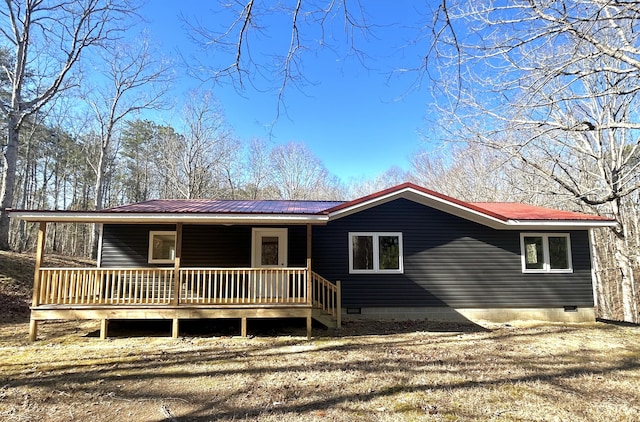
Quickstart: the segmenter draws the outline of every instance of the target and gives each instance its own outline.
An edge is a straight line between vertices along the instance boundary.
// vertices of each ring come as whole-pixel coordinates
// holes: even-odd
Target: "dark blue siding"
[[[183,225],[182,267],[243,267],[247,268],[251,266],[251,242],[252,228],[248,226],[221,226],[199,225]],[[175,230],[175,225],[132,225],[104,225],[101,263],[102,267],[142,267],[157,266],[148,264],[148,254],[149,232],[157,230]],[[293,226],[288,228],[288,265],[292,267],[301,267],[306,266],[306,226]]]
[[[149,225],[145,226],[135,225],[104,225],[102,238],[101,265],[104,267],[149,267],[148,260],[149,231],[154,230],[175,230],[175,225]]]
[[[290,226],[288,229],[288,266],[293,267],[306,267],[307,247],[306,226]]]
[[[399,199],[331,222],[326,226],[313,227],[313,269],[325,278],[342,281],[343,307],[392,307],[449,306],[459,308],[475,308],[498,307],[521,308],[552,307],[570,305],[581,306],[593,306],[588,237],[587,231],[570,231],[574,273],[570,274],[523,274],[521,269],[520,246],[520,231],[500,231],[403,199]],[[348,233],[357,231],[370,232],[403,232],[404,274],[349,274],[348,261]]]
[[[181,265],[185,267],[251,267],[251,228],[243,226],[218,226],[184,225],[183,230],[182,255]]]

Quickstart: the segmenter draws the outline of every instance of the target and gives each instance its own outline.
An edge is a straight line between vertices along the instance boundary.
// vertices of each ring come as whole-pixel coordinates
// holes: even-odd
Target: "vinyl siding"
[[[313,227],[313,269],[329,280],[342,280],[343,307],[396,307],[447,306],[459,308],[485,308],[489,307],[522,308],[573,306],[593,306],[590,260],[587,231],[570,231],[573,267],[573,274],[523,274],[521,268],[520,245],[520,231],[500,231],[403,199],[399,199],[331,222],[326,226]],[[348,232],[403,232],[404,274],[349,274]]]
[[[101,267],[148,267],[157,266],[148,263],[149,231],[152,230],[168,231],[175,230],[175,225],[152,225],[148,226],[130,225],[104,225],[102,233]],[[170,266],[164,264],[160,266]]]
[[[185,267],[251,267],[251,228],[242,226],[214,226],[184,225],[183,230],[182,257],[181,265]]]
[[[228,226],[184,225],[183,230],[182,259],[182,267],[240,267],[247,268],[251,266],[251,242],[252,228],[248,226]],[[149,232],[157,230],[175,230],[175,225],[104,225],[101,261],[102,267],[149,267],[157,265],[148,263]],[[288,266],[293,267],[306,267],[306,226],[293,226],[288,228]],[[172,266],[172,264],[161,264],[157,266]]]

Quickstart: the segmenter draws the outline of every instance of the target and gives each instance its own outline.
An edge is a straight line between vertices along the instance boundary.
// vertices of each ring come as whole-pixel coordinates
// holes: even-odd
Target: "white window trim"
[[[528,233],[524,232],[520,234],[521,258],[522,273],[573,273],[573,269],[571,245],[570,233]],[[568,269],[551,269],[550,266],[549,243],[548,241],[549,237],[563,237],[567,239]],[[526,268],[526,253],[524,241],[525,237],[541,237],[543,246],[543,269],[530,269]]]
[[[349,260],[349,274],[387,274],[391,273],[396,274],[401,274],[404,272],[403,267],[403,238],[401,232],[349,232],[348,240]],[[362,270],[353,268],[353,236],[369,236],[373,237],[373,254],[374,268],[371,270]],[[399,245],[399,269],[379,269],[379,240],[377,239],[381,236],[394,236],[398,237]]]
[[[175,258],[173,259],[153,259],[153,240],[154,236],[159,235],[172,235],[176,236],[176,243],[177,241],[177,235],[176,231],[149,231],[149,236],[148,259],[148,263],[161,264],[169,263],[173,264],[175,262]]]

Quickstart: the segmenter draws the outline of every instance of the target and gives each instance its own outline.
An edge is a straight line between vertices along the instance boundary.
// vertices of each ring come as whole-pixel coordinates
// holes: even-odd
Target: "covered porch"
[[[31,311],[30,340],[36,340],[38,320],[55,320],[94,319],[101,321],[100,338],[107,338],[108,320],[125,319],[173,319],[172,335],[175,339],[179,334],[179,320],[186,319],[238,318],[241,322],[240,335],[247,336],[247,318],[307,318],[307,337],[311,336],[312,318],[328,326],[341,327],[340,282],[334,284],[315,273],[304,268],[263,269],[241,268],[181,268],[177,272],[173,269],[159,268],[42,268],[36,270],[33,301]]]
[[[341,327],[340,282],[327,280],[312,270],[312,224],[323,224],[323,219],[315,215],[310,220],[298,215],[284,217],[271,215],[233,218],[223,214],[222,220],[209,216],[194,219],[192,215],[163,215],[160,219],[147,215],[133,215],[107,210],[100,212],[73,213],[43,211],[32,214],[13,212],[14,216],[39,224],[29,338],[33,341],[37,338],[39,320],[100,320],[100,337],[107,338],[109,320],[138,319],[157,319],[172,320],[172,337],[178,337],[180,319],[240,319],[240,335],[247,336],[247,319],[260,318],[305,318],[307,327],[307,336],[311,337],[312,319],[330,327]],[[118,227],[126,232],[145,232],[148,236],[148,245],[139,255],[149,254],[140,265],[127,261],[122,266],[116,259],[100,262],[105,253],[99,253],[97,268],[55,268],[42,266],[46,243],[47,225],[54,222],[101,223],[105,226]],[[243,251],[241,260],[222,258],[225,247]],[[232,245],[225,245],[218,238],[218,231],[231,233]],[[199,261],[194,257],[196,249],[203,256],[216,255],[216,260]],[[292,265],[287,261],[288,231],[292,233],[291,249]],[[121,248],[123,256],[130,258],[135,248],[127,244]],[[162,241],[169,232],[171,237],[170,248],[164,248]],[[205,247],[201,246],[202,239],[206,239]],[[219,265],[228,262],[233,265]]]

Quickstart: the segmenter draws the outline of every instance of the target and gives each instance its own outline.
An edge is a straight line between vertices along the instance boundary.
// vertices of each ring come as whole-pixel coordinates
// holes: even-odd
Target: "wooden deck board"
[[[32,308],[31,315],[31,320],[72,320],[95,319],[205,319],[230,318],[305,318],[311,315],[312,309],[309,305],[267,307],[245,306],[232,307],[228,306],[222,307],[200,306],[142,306],[138,305],[129,307],[125,306],[114,307],[110,306],[52,306]]]

